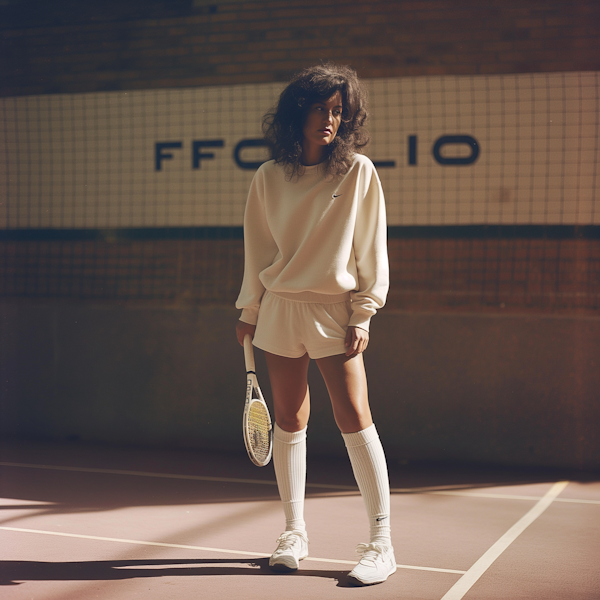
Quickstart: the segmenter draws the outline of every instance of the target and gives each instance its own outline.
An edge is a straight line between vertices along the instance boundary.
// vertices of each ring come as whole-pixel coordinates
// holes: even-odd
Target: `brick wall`
[[[417,1],[295,0],[205,3],[201,1],[128,2],[76,3],[8,0],[0,9],[0,50],[1,62],[0,95],[86,92],[104,90],[139,89],[280,81],[307,64],[326,58],[354,65],[363,77],[600,70],[600,4],[595,0],[423,0]]]
[[[389,239],[391,289],[386,308],[410,310],[473,310],[506,312],[528,310],[563,313],[593,314],[600,309],[600,244],[598,240],[580,239],[561,240],[508,238],[476,239],[413,239]],[[243,244],[240,239],[222,239],[185,240],[44,240],[3,242],[5,261],[0,263],[0,286],[6,296],[35,299],[47,298],[182,307],[200,304],[234,304],[241,284],[243,272]]]

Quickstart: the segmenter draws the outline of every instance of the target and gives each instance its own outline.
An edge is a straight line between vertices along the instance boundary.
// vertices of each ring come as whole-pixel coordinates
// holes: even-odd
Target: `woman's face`
[[[334,140],[340,125],[342,117],[342,98],[340,92],[338,91],[327,100],[313,103],[310,108],[305,121],[303,129],[304,141],[310,145],[324,146],[328,145]]]

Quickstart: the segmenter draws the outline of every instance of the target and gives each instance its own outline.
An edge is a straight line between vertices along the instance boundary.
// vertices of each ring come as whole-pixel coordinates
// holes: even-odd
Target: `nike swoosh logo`
[[[343,194],[332,194],[332,199],[334,199],[342,195]]]
[[[376,518],[376,522],[377,520],[378,522],[386,519],[387,517],[388,516],[383,516],[385,517]]]

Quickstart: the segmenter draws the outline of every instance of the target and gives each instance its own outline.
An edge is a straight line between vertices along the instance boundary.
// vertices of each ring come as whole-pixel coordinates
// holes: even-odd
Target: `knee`
[[[335,417],[336,423],[342,433],[353,433],[368,428],[373,423],[371,413],[368,407],[364,410],[351,410],[336,414]]]
[[[276,422],[280,429],[290,433],[299,431],[305,428],[308,423],[298,415],[277,415]]]

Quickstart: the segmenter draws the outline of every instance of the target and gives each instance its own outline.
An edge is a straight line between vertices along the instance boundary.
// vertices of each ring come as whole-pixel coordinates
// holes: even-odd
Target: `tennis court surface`
[[[0,458],[0,596],[3,600],[168,599],[284,598],[288,600],[314,598],[454,600],[460,599],[599,599],[600,591],[600,474],[432,465],[391,465],[393,539],[399,569],[385,584],[364,588],[350,588],[345,577],[356,561],[354,549],[358,542],[367,541],[367,518],[346,459],[309,459],[306,511],[310,556],[295,575],[271,574],[266,563],[284,523],[271,466],[256,469],[245,456],[214,455],[198,452],[32,442],[3,442]]]

